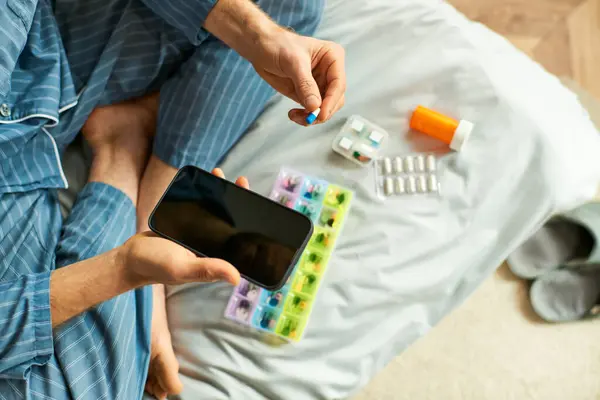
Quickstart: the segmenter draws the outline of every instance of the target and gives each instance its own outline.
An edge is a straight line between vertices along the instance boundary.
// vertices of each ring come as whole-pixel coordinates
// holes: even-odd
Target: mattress
[[[561,83],[495,33],[466,19],[446,3],[437,0],[329,0],[318,36],[341,43],[346,48],[348,83],[346,106],[328,123],[307,129],[287,121],[287,111],[295,105],[277,96],[221,165],[229,178],[246,174],[254,191],[267,195],[282,165],[351,188],[355,192],[352,208],[330,264],[303,339],[298,343],[285,343],[225,319],[223,313],[232,288],[222,284],[193,284],[168,288],[169,323],[184,385],[181,399],[341,399],[358,391],[385,365],[465,300],[501,262],[551,215],[574,207],[593,197],[600,178],[600,139],[582,106]],[[441,196],[400,196],[381,201],[374,191],[373,170],[357,166],[331,152],[331,141],[349,116],[358,114],[388,130],[391,139],[383,152],[388,155],[430,151],[439,155]],[[446,145],[407,129],[411,111],[420,104],[477,124],[463,152],[451,152]]]

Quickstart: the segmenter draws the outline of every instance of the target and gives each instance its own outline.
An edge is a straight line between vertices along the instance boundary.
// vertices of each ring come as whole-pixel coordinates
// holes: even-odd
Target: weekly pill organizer
[[[244,280],[234,289],[224,314],[229,319],[293,341],[299,341],[302,337],[313,307],[316,296],[325,273],[336,242],[349,211],[353,194],[350,190],[330,183],[324,180],[294,171],[284,167],[280,172],[269,197],[273,200],[302,213],[313,221],[315,228],[307,246],[283,288],[276,291],[268,291]]]
[[[380,127],[360,116],[354,115],[349,118],[333,141],[332,147],[334,151],[351,161],[362,166],[369,166],[379,155],[380,149],[384,147],[389,137],[388,133]]]
[[[436,155],[432,153],[418,153],[416,154],[409,154],[383,157],[377,160],[374,164],[374,172],[376,191],[379,197],[384,198],[399,195],[436,194],[440,194],[440,186],[437,173],[438,168]]]

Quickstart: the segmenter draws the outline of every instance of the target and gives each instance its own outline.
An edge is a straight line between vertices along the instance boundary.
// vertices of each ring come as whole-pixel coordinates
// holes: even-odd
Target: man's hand
[[[162,283],[168,285],[176,285],[193,282],[208,282],[225,281],[237,286],[240,280],[240,274],[231,264],[223,260],[199,257],[192,252],[172,241],[162,238],[151,232],[143,232],[134,236],[125,243],[119,251],[121,262],[125,265],[131,280],[137,282],[139,286]],[[240,186],[249,189],[248,180],[244,177],[240,177],[236,182]],[[223,172],[218,168],[212,171],[217,176],[224,177]]]
[[[144,232],[134,236],[126,242],[121,250],[121,262],[126,265],[130,278],[142,286],[159,283],[171,285],[177,285],[192,282],[206,282],[225,281],[235,285],[239,284],[240,277],[239,272],[230,264],[223,260],[199,257],[183,247],[169,240],[162,238],[151,232]]]
[[[121,246],[98,256],[53,271],[50,280],[50,302],[52,321],[52,326],[56,327],[73,317],[102,302],[134,289],[151,284],[166,284],[175,285],[193,282],[204,282],[225,281],[237,286],[241,275],[230,263],[219,259],[202,258],[181,246],[169,240],[161,238],[150,232],[145,232],[136,235]],[[247,179],[241,176],[235,183],[245,188],[249,187]],[[223,177],[221,169],[214,169],[213,174]]]
[[[52,326],[55,327],[96,305],[130,290],[155,283],[172,284],[181,284],[191,282],[210,282],[221,280],[237,285],[240,279],[239,272],[230,264],[222,260],[198,257],[188,250],[171,241],[156,236],[150,233],[142,233],[133,237],[120,247],[92,258],[53,271],[50,280],[50,302],[52,321]]]
[[[282,29],[262,41],[262,50],[251,61],[258,74],[275,89],[282,94],[302,105],[305,109],[294,109],[289,112],[289,118],[300,125],[306,125],[305,119],[309,113],[318,108],[322,109],[316,122],[325,122],[344,105],[346,85],[345,66],[345,53],[343,48],[335,43],[298,35],[292,32]]]
[[[305,118],[312,111],[321,108],[317,122],[323,122],[327,120],[344,105],[344,95],[346,88],[345,63],[345,54],[343,48],[338,44],[299,35],[279,26],[273,21],[250,0],[219,0],[208,16],[203,27],[216,36],[242,56],[251,62],[260,76],[279,92],[302,105],[305,109],[292,109],[289,114],[290,119],[302,125],[306,125]]]

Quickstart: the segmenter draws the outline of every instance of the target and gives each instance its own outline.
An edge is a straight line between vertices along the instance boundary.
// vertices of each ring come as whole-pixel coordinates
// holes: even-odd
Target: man
[[[345,103],[344,51],[337,45],[299,35],[313,33],[321,16],[321,0],[241,0],[80,0],[6,0],[0,4],[0,238],[0,400],[24,398],[63,399],[139,399],[144,389],[160,398],[182,390],[167,324],[162,284],[223,280],[236,285],[240,274],[223,260],[199,259],[182,247],[144,232],[133,236],[137,229],[145,232],[148,214],[179,166],[190,164],[212,169],[260,112],[274,88],[302,105],[288,114],[291,120],[304,125],[304,116],[320,106],[319,122],[324,122]],[[66,186],[59,155],[81,130],[94,155],[88,183],[81,192],[68,219],[62,222],[55,190]],[[247,187],[245,178],[237,182]]]

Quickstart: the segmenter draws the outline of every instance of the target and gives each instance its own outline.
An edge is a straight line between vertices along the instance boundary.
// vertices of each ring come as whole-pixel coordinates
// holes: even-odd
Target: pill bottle
[[[449,144],[450,148],[456,151],[461,151],[464,147],[474,127],[474,123],[464,120],[459,121],[422,106],[418,106],[411,117],[410,124],[410,128],[417,131],[428,135]]]

